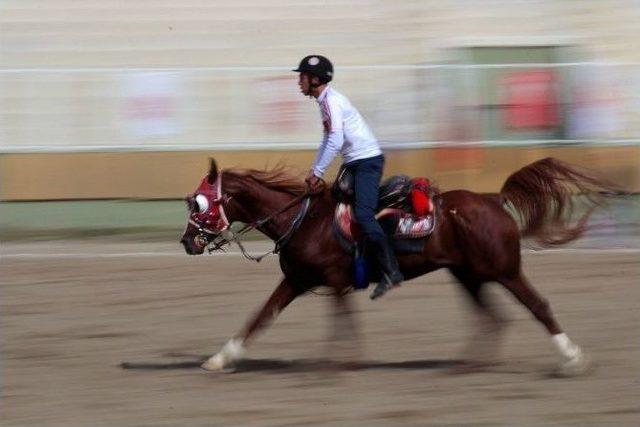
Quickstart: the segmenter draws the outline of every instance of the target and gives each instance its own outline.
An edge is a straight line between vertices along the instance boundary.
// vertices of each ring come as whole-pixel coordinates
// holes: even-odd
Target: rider
[[[324,131],[324,136],[315,160],[306,180],[312,191],[321,188],[321,179],[326,170],[337,154],[341,153],[344,162],[343,166],[351,171],[354,177],[355,217],[361,227],[367,247],[375,255],[383,274],[382,279],[372,293],[370,298],[375,299],[383,295],[394,286],[398,285],[404,280],[390,242],[375,218],[378,196],[378,191],[384,164],[384,157],[377,140],[360,114],[347,98],[328,85],[333,77],[333,65],[326,57],[319,55],[309,55],[302,59],[298,67],[292,71],[299,72],[299,88],[305,96],[316,98],[320,108]]]

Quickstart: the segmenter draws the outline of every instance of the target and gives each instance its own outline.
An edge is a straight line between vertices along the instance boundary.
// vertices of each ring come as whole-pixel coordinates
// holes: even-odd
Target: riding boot
[[[375,242],[375,254],[382,273],[382,278],[370,296],[371,300],[376,299],[382,296],[393,287],[401,285],[399,284],[405,279],[400,271],[398,263],[390,243],[386,237]]]

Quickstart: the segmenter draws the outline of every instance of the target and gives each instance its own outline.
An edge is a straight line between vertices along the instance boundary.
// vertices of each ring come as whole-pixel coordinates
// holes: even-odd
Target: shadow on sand
[[[257,373],[308,372],[327,370],[442,370],[454,368],[464,364],[463,360],[414,360],[398,362],[387,362],[367,361],[343,363],[326,359],[293,359],[289,360],[279,359],[244,359],[236,364],[231,371],[235,373],[246,373],[253,372]],[[159,362],[122,362],[119,367],[126,370],[178,370],[199,369],[202,363],[206,361],[209,356],[205,356],[172,353],[164,355],[167,357],[192,359],[185,361]]]

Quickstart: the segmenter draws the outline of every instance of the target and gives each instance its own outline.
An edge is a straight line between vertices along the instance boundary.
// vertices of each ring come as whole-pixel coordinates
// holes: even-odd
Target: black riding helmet
[[[318,77],[322,84],[329,83],[333,77],[333,65],[326,57],[319,55],[309,55],[301,60],[298,67],[291,71],[298,72],[303,72]]]

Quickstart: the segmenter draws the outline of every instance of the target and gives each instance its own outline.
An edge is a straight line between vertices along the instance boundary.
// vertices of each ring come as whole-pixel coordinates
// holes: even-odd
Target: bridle
[[[288,242],[296,230],[298,229],[307,213],[310,205],[310,195],[308,191],[293,199],[282,208],[266,217],[249,224],[245,224],[240,230],[234,231],[229,227],[221,231],[214,240],[209,243],[207,249],[209,253],[219,250],[224,250],[223,247],[232,243],[236,243],[244,257],[250,260],[258,262],[270,254],[277,254]],[[253,256],[247,252],[241,240],[242,236],[255,229],[261,232],[261,227],[278,215],[286,211],[298,203],[303,199],[301,208],[285,233],[279,238],[276,241],[273,249],[259,256]]]
[[[277,254],[289,241],[304,219],[310,207],[311,196],[318,193],[308,189],[303,193],[295,197],[281,208],[267,216],[245,225],[237,231],[232,230],[223,206],[233,198],[222,191],[222,170],[218,175],[216,182],[216,198],[211,201],[217,208],[218,218],[216,225],[217,230],[213,230],[203,225],[202,215],[190,215],[188,222],[196,228],[198,233],[195,238],[200,240],[209,253],[219,250],[225,251],[224,247],[232,243],[236,243],[244,257],[250,260],[258,262],[270,254]],[[247,252],[241,240],[242,236],[253,230],[263,231],[260,228],[301,201],[302,205],[285,233],[275,241],[274,249],[258,256],[253,256]],[[321,187],[325,186],[324,180]],[[193,212],[193,206],[189,207]]]
[[[229,201],[231,197],[222,192],[222,181],[220,173],[216,182],[216,193],[217,197],[210,202],[218,207],[217,212],[218,214],[215,226],[220,228],[216,231],[213,231],[205,227],[203,223],[208,226],[214,224],[207,218],[213,216],[210,214],[202,213],[195,215],[189,215],[188,222],[197,228],[201,234],[216,235],[230,227],[230,223],[228,220],[224,210],[223,205]],[[195,205],[190,198],[188,202],[190,211],[195,211],[195,207],[200,205]]]

